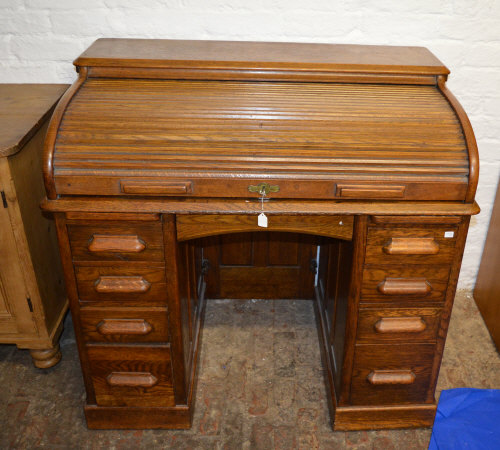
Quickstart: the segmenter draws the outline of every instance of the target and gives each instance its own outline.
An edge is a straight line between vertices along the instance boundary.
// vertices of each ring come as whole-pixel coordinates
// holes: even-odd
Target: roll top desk
[[[436,406],[434,395],[470,217],[479,211],[474,199],[478,176],[477,144],[465,112],[446,86],[448,69],[425,48],[241,42],[100,39],[74,61],[80,76],[56,107],[46,139],[44,161],[47,196],[42,207],[54,214],[87,395],[86,416],[89,428],[189,428],[194,406],[197,357],[205,299],[220,296],[259,298],[274,295],[296,298],[314,298],[334,430],[432,426]],[[231,260],[225,235],[240,244],[245,265]],[[267,263],[251,260],[261,236],[266,236]],[[269,290],[251,291],[257,276]],[[282,249],[289,245],[298,251],[289,261]]]

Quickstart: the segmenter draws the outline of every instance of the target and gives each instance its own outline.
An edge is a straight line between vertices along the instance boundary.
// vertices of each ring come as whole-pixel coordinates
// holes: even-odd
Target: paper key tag
[[[263,213],[260,213],[258,217],[258,225],[259,227],[263,227],[267,228],[268,226],[268,220],[267,216]]]
[[[444,237],[447,238],[453,238],[454,236],[454,232],[452,231],[447,231],[444,233]]]

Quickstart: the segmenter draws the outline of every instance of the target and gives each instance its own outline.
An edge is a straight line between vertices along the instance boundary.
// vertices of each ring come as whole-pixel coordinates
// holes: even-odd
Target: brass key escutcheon
[[[261,195],[267,195],[271,192],[279,192],[280,188],[279,189],[279,185],[271,185],[267,183],[261,183],[257,185],[250,185],[248,188],[249,191],[258,193]]]

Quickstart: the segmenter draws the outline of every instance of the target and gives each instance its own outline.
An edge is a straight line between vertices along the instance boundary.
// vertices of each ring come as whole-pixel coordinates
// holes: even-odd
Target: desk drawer
[[[135,306],[150,305],[166,306],[166,286],[164,265],[150,265],[124,264],[117,266],[76,266],[75,270],[80,300],[82,302],[91,302],[100,303],[104,306]]]
[[[432,341],[436,339],[441,317],[441,308],[361,308],[359,314],[357,332],[357,342],[374,343],[386,342],[411,341],[417,342],[428,341]]]
[[[457,231],[456,225],[443,228],[370,228],[368,234],[365,264],[450,264],[455,256],[455,247]]]
[[[373,405],[417,403],[423,403],[428,402],[433,361],[436,344],[412,344],[378,345],[360,344],[356,346],[351,387],[351,404],[356,405]]]
[[[167,312],[167,308],[90,308],[82,308],[80,311],[80,318],[83,334],[86,341],[101,342],[131,342],[135,343],[148,342],[169,342]]]
[[[164,253],[161,222],[150,223],[126,224],[118,222],[103,223],[88,225],[68,225],[68,231],[73,259],[79,261],[164,261]]]
[[[101,346],[87,345],[87,352],[89,360],[90,372],[95,392],[97,406],[175,406],[172,377],[171,355],[169,346]]]
[[[406,266],[402,267],[384,267],[380,268],[368,267],[364,268],[361,295],[361,302],[386,302],[403,301],[410,305],[413,302],[419,301],[438,302],[442,302],[446,291],[449,275],[449,266],[436,266],[432,267],[424,266]]]

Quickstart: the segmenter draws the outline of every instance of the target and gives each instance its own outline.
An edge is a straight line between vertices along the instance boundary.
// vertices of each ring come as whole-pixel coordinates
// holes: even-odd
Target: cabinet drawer
[[[172,378],[171,355],[169,346],[154,347],[142,346],[101,346],[87,345],[87,352],[89,360],[90,372],[95,392],[97,405],[102,406],[175,406]]]
[[[154,305],[166,305],[166,287],[164,266],[149,266],[132,264],[116,266],[76,266],[75,270],[80,300],[82,302],[99,302],[107,306],[115,305],[123,307],[125,303],[129,306]]]
[[[435,340],[439,326],[441,310],[440,308],[361,308],[359,311],[357,334],[357,341],[369,343],[407,341],[430,341]]]
[[[454,226],[434,228],[370,228],[368,234],[365,263],[368,264],[450,264],[455,254],[456,237],[458,228]]]
[[[449,266],[436,266],[432,267],[424,266],[405,266],[403,267],[388,267],[378,268],[368,267],[364,269],[361,293],[361,302],[384,302],[403,301],[409,304],[418,301],[443,301],[449,276]]]
[[[434,397],[430,392],[430,382],[435,348],[435,344],[412,344],[378,345],[361,344],[356,345],[351,386],[351,404],[356,405],[423,403],[428,402],[429,397]]]
[[[164,261],[164,255],[161,222],[149,223],[127,224],[112,222],[111,223],[86,225],[68,225],[68,231],[73,259],[77,261],[98,261],[102,260],[133,261]]]
[[[103,342],[168,342],[169,338],[168,327],[167,312],[167,308],[82,308],[80,311],[80,318],[83,334],[86,341]]]

